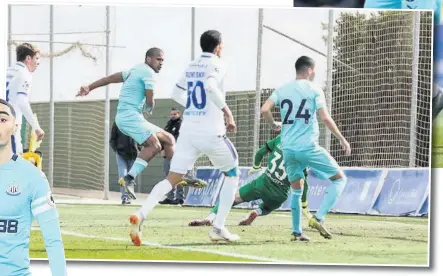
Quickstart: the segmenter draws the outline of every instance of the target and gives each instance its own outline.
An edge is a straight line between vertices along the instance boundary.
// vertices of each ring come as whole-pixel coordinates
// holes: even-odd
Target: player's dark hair
[[[145,59],[149,57],[155,57],[160,55],[163,51],[159,48],[154,47],[149,49],[148,49],[145,55]]]
[[[206,52],[213,53],[216,47],[221,44],[222,40],[221,34],[219,31],[215,30],[208,30],[203,33],[200,38],[200,45],[203,52]]]
[[[173,111],[180,112],[177,108],[173,107],[173,109],[172,107],[170,111]]]
[[[22,62],[27,58],[25,57],[30,56],[32,59],[38,52],[39,54],[39,49],[36,48],[36,47],[29,43],[24,43],[16,47],[16,59],[18,62]]]
[[[6,105],[11,111],[13,117],[14,117],[15,119],[16,115],[15,111],[11,104],[6,101],[7,100],[0,99],[0,104]]]
[[[315,61],[311,58],[307,56],[300,56],[295,63],[295,69],[297,74],[305,72],[308,68],[313,68],[315,65]]]

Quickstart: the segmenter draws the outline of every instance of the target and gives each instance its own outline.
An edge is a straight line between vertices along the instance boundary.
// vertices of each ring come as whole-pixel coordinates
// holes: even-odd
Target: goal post
[[[398,168],[419,167],[429,167],[431,77],[432,79],[432,11],[393,11],[363,12],[330,10],[325,26],[325,42],[327,49],[324,62],[327,66],[327,77],[323,87],[330,112],[342,133],[351,144],[353,153],[350,157],[345,155],[337,139],[320,122],[320,145],[326,148],[342,167]],[[261,106],[276,87],[259,89],[259,93],[247,92],[228,92],[228,102],[237,121],[248,121],[254,119],[259,126],[259,131],[251,134],[248,125],[240,124],[238,133],[229,135],[239,150],[240,166],[250,166],[252,161],[246,156],[252,156],[257,148],[276,135],[262,117],[251,114],[250,110],[257,112],[257,105]],[[273,112],[274,120],[281,121],[277,106]],[[258,48],[258,56],[268,50],[265,45]],[[257,71],[257,80],[265,73],[266,68]],[[253,101],[257,102],[255,108],[250,108]],[[253,138],[258,135],[258,146]],[[266,12],[263,19],[266,25]],[[244,95],[249,95],[247,101]],[[281,32],[283,36],[290,37]]]

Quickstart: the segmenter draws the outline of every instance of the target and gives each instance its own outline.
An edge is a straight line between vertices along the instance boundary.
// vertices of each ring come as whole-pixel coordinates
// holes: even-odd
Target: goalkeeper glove
[[[248,175],[251,175],[257,173],[261,171],[261,167],[259,166],[255,167],[257,166],[253,166],[248,172]]]

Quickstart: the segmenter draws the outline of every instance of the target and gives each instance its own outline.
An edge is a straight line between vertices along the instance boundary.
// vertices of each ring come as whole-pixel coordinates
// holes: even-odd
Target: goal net
[[[328,37],[332,35],[332,55],[326,56],[324,61],[331,59],[332,69],[329,74],[331,86],[325,81],[324,90],[330,112],[342,133],[351,144],[353,153],[350,157],[345,155],[337,139],[320,122],[320,145],[326,148],[342,167],[363,167],[384,168],[407,167],[429,167],[430,129],[430,104],[432,68],[432,13],[412,11],[361,12],[342,12],[334,11],[333,26],[324,25],[325,35],[324,40],[327,45]],[[228,135],[238,149],[241,166],[251,166],[254,153],[254,133],[258,132],[259,146],[276,136],[261,116],[258,129],[254,129],[254,117],[252,113],[255,108],[255,100],[258,95],[261,106],[277,87],[261,89],[259,95],[253,91],[228,93],[227,101],[238,123],[239,131],[235,134]],[[275,120],[280,121],[279,108],[275,107],[273,113]],[[208,160],[202,158],[197,165],[206,166],[210,165]],[[263,52],[272,51],[264,45]],[[269,68],[264,68],[261,73],[265,75]],[[287,52],[292,53],[288,46]]]
[[[390,11],[380,12],[367,16],[342,13],[337,19],[334,28],[334,47],[332,81],[332,100],[331,113],[344,135],[351,143],[353,150],[352,157],[344,156],[337,139],[331,139],[331,152],[341,166],[358,167],[429,167],[431,75],[432,55],[432,14],[428,12],[406,12]]]
[[[39,149],[43,155],[42,168],[57,194],[77,195],[83,191],[91,196],[103,197],[105,178],[107,171],[105,167],[105,133],[104,128],[106,120],[105,111],[105,103],[103,99],[95,99],[97,94],[101,96],[99,91],[84,101],[74,99],[78,89],[95,72],[105,73],[104,59],[105,51],[103,46],[105,39],[105,31],[98,31],[104,27],[94,29],[86,23],[71,19],[93,16],[101,23],[105,21],[104,7],[78,7],[53,6],[53,20],[52,39],[50,35],[51,8],[49,5],[31,6],[11,5],[11,19],[9,49],[12,65],[15,60],[15,50],[18,45],[24,42],[34,43],[40,50],[40,67],[35,71],[31,99],[31,106],[33,111],[37,116],[40,124],[45,133],[45,137]],[[22,25],[18,19],[29,13],[45,24],[36,24],[33,29]],[[27,149],[32,128],[23,119],[22,136],[23,148]],[[51,86],[52,82],[54,114],[51,114],[50,96]],[[50,65],[51,59],[53,63],[53,70],[51,75]],[[73,18],[60,18],[67,14]],[[56,23],[63,20],[63,26]],[[51,40],[53,48],[51,52]],[[77,68],[83,68],[80,72]],[[51,128],[53,124],[53,134]]]
[[[94,190],[102,192],[104,188],[104,134],[105,106],[103,101],[94,101],[86,102],[58,102],[54,104],[54,143],[53,166],[53,185],[57,190],[58,193],[75,194],[71,189],[86,190]],[[33,112],[37,114],[41,126],[45,131],[45,137],[46,143],[42,143],[39,150],[43,153],[43,171],[48,172],[49,164],[50,142],[49,144],[51,118],[50,113],[50,105],[47,103],[37,103],[32,105]],[[29,125],[26,131],[26,145],[28,144],[31,131]]]
[[[352,156],[345,156],[336,138],[320,123],[320,145],[327,148],[342,167],[362,167],[383,168],[406,167],[429,167],[431,81],[432,77],[432,37],[433,25],[432,12],[406,10],[377,12],[361,11],[342,12],[335,10],[317,26],[318,32],[295,27],[290,21],[280,25],[276,23],[282,12],[289,18],[294,18],[292,11],[266,10],[261,14],[262,30],[259,35],[256,60],[249,56],[247,70],[255,70],[257,60],[261,65],[253,81],[235,91],[227,90],[227,101],[237,122],[238,133],[227,133],[238,152],[240,166],[252,166],[255,151],[276,135],[260,116],[255,116],[260,107],[276,88],[295,77],[294,62],[301,55],[310,55],[316,60],[317,78],[324,90],[329,109],[339,128],[351,144],[353,152]],[[96,100],[69,101],[61,97],[54,101],[54,115],[51,116],[49,99],[31,103],[32,107],[46,133],[46,137],[39,150],[43,153],[43,170],[47,173],[52,170],[51,181],[58,192],[74,195],[81,191],[86,191],[87,197],[102,197],[110,185],[117,195],[119,186],[114,183],[117,178],[116,165],[111,152],[108,165],[105,161],[106,149],[109,143],[105,138],[104,126],[108,119],[112,125],[115,110],[111,109],[107,115],[105,102],[101,93]],[[62,91],[63,72],[67,72],[69,65],[64,59],[76,60],[84,70],[97,70],[90,75],[104,75],[104,64],[91,69],[91,59],[97,59],[97,52],[90,52],[93,47],[83,47],[78,51],[82,44],[54,44],[55,69],[54,81],[57,82],[55,94],[73,93],[77,91]],[[149,163],[149,174],[141,180],[146,192],[164,177],[162,163],[163,159],[160,157]],[[78,39],[84,42],[103,44],[103,34],[79,34]],[[30,132],[30,125],[24,124],[23,146],[27,149]],[[205,156],[196,161],[195,167],[212,165]],[[89,77],[81,71],[82,76],[75,76],[80,86]],[[48,43],[41,43],[43,53],[49,53]],[[274,118],[280,122],[278,106],[273,111]],[[232,39],[244,39],[241,29]],[[59,35],[56,40],[74,41],[73,39]],[[99,49],[99,62],[104,59],[104,50]],[[24,12],[14,6],[12,15]],[[157,125],[167,121],[166,111],[163,116]],[[52,123],[54,127],[54,140],[50,140]],[[38,36],[42,40],[49,40],[49,36]],[[47,54],[42,66],[48,66]],[[242,79],[241,72],[233,75]],[[279,59],[272,54],[279,52]],[[78,12],[84,8],[72,8]],[[28,35],[26,39],[38,39]],[[12,36],[12,41],[20,38]],[[254,80],[258,86],[254,90]],[[270,78],[279,78],[270,82]]]

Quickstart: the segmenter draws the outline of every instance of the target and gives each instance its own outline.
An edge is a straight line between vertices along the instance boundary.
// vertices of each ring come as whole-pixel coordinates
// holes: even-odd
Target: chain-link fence
[[[238,150],[241,166],[251,166],[255,150],[276,135],[258,114],[260,107],[274,89],[295,77],[295,59],[304,54],[312,56],[317,62],[317,74],[323,86],[330,111],[338,126],[353,148],[352,156],[344,156],[335,138],[320,123],[320,144],[330,151],[342,166],[353,167],[429,167],[431,71],[432,65],[432,11],[389,11],[385,12],[347,11],[316,9],[308,13],[295,9],[285,10],[185,8],[145,8],[160,17],[175,16],[177,22],[164,28],[175,32],[176,36],[170,44],[166,33],[150,26],[146,36],[126,36],[125,32],[128,22],[122,14],[131,8],[114,9],[75,7],[39,7],[41,14],[34,15],[45,19],[51,33],[22,35],[16,34],[20,28],[13,28],[17,21],[12,20],[9,37],[10,55],[13,61],[14,45],[24,40],[42,44],[44,55],[42,74],[34,77],[49,80],[39,88],[52,90],[51,96],[34,102],[32,106],[47,134],[41,149],[45,157],[43,167],[54,187],[88,190],[103,190],[105,199],[109,190],[109,126],[113,121],[109,107],[110,98],[117,98],[118,86],[99,91],[86,101],[75,99],[76,89],[81,85],[113,71],[133,66],[134,52],[140,52],[139,44],[154,45],[170,49],[165,52],[172,65],[170,71],[161,74],[162,92],[171,88],[177,76],[198,51],[198,34],[209,28],[220,29],[225,36],[225,55],[230,62],[227,84],[227,101],[237,122],[238,132],[227,134]],[[95,17],[96,23],[81,27],[79,34],[71,30],[58,30],[51,17],[68,10],[76,17],[99,15]],[[319,18],[313,29],[296,27],[296,21],[311,18]],[[10,10],[13,18],[26,13],[25,8],[13,6]],[[208,158],[200,158],[195,166],[211,166]],[[150,177],[142,180],[150,185],[163,175],[159,173],[158,177]],[[30,129],[24,128],[24,141],[28,140]],[[277,107],[273,113],[276,120],[280,120]],[[88,31],[93,25],[101,27],[96,31]],[[130,14],[142,13],[148,10],[131,11]],[[179,40],[181,47],[174,46]],[[224,20],[231,17],[230,23]]]

